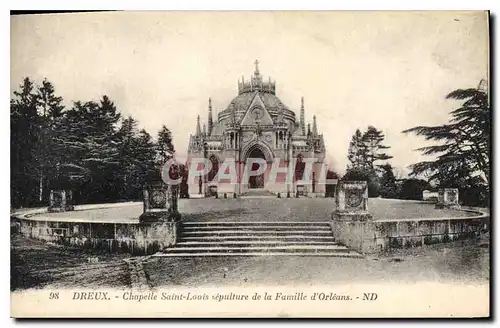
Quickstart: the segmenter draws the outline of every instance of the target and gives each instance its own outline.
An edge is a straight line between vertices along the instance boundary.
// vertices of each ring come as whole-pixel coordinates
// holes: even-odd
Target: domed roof
[[[257,93],[266,108],[271,114],[275,114],[281,109],[287,110],[288,109],[282,102],[278,97],[270,93],[254,91],[255,92],[248,92],[240,94],[233,99],[229,104],[226,110],[222,111],[224,112],[229,111],[230,113],[233,109],[237,112],[244,112],[247,110]]]

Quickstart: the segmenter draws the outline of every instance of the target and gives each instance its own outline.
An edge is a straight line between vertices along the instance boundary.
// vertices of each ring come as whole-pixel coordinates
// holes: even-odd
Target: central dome
[[[264,104],[267,110],[271,112],[276,111],[276,115],[278,110],[283,109],[285,110],[288,109],[278,97],[273,94],[264,92],[255,91],[253,92],[247,92],[240,94],[233,99],[229,104],[226,110],[233,111],[233,107],[236,112],[246,112],[251,103],[254,98],[258,95]]]

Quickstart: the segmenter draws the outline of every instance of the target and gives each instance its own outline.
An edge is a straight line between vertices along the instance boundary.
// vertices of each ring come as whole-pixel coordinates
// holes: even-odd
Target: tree
[[[20,86],[20,91],[14,91],[14,97],[10,103],[11,143],[11,192],[12,204],[15,206],[35,204],[37,201],[36,193],[39,170],[39,162],[36,153],[40,138],[40,129],[37,111],[38,96],[35,90],[35,85],[29,78],[25,78]]]
[[[393,171],[393,167],[388,163],[387,163],[380,166],[381,173],[380,182],[380,195],[385,198],[398,198],[399,193],[398,186],[396,182],[396,178]]]
[[[40,114],[44,119],[49,120],[53,120],[61,116],[64,110],[64,106],[62,103],[62,97],[57,97],[55,94],[55,89],[51,82],[50,82],[45,78],[42,83],[42,86],[38,86],[38,103],[40,110]]]
[[[159,166],[163,165],[167,161],[173,157],[175,150],[172,141],[172,135],[170,130],[164,125],[163,125],[158,133],[157,150],[158,148],[158,162]]]
[[[155,146],[152,140],[151,135],[144,130],[138,130],[138,124],[136,120],[129,116],[128,118],[124,119],[118,132],[119,144],[119,156],[120,164],[117,172],[120,182],[119,194],[121,199],[136,199],[140,196],[143,186],[154,169],[155,153]]]
[[[381,130],[379,130],[372,126],[369,126],[367,130],[362,137],[362,142],[365,154],[365,158],[366,166],[370,169],[375,169],[375,161],[385,161],[390,159],[393,157],[382,151],[391,148],[382,144],[385,138],[385,136]]]
[[[419,162],[411,166],[413,176],[428,172],[430,181],[436,181],[440,184],[446,184],[446,181],[471,180],[466,182],[467,185],[472,185],[478,182],[478,176],[484,185],[489,186],[490,174],[490,140],[491,116],[488,95],[482,80],[478,88],[460,89],[454,91],[447,95],[445,99],[451,99],[464,101],[460,107],[450,112],[451,117],[448,124],[437,126],[419,126],[402,131],[406,134],[413,133],[428,140],[436,141],[440,144],[415,149],[425,155],[431,155],[436,156],[436,160]]]
[[[372,126],[368,126],[367,130],[363,134],[358,128],[350,141],[348,152],[348,158],[350,162],[350,165],[348,165],[346,173],[343,178],[344,180],[353,181],[368,181],[369,197],[377,197],[380,193],[380,183],[378,175],[376,161],[387,160],[393,157],[382,151],[389,148],[389,147],[382,144],[385,137],[381,131]]]
[[[385,138],[383,132],[372,126],[368,126],[367,130],[363,134],[358,128],[350,141],[348,152],[348,159],[351,164],[347,168],[352,168],[372,170],[376,170],[376,161],[385,161],[393,157],[382,151],[391,148],[382,144]]]
[[[39,161],[39,201],[42,202],[46,193],[43,192],[48,188],[49,182],[49,176],[54,176],[59,157],[59,153],[54,151],[53,143],[54,129],[64,110],[61,97],[56,96],[54,86],[45,78],[42,83],[37,89],[38,94],[37,99],[38,115],[40,128],[39,143],[36,154]]]
[[[429,182],[424,180],[418,179],[403,179],[402,181],[400,194],[399,198],[403,199],[412,200],[422,200],[423,191],[431,189]]]
[[[348,169],[351,168],[366,168],[366,160],[367,150],[363,141],[363,135],[359,129],[357,129],[350,142],[348,152],[348,160],[352,164],[348,165]]]
[[[58,143],[54,146],[65,152],[61,159],[61,164],[81,166],[85,171],[89,172],[90,180],[88,184],[81,187],[81,196],[83,201],[105,201],[114,199],[116,191],[116,185],[119,180],[119,162],[118,135],[115,129],[120,116],[112,102],[105,95],[100,103],[91,101],[84,103],[78,101],[74,103],[72,108],[65,113],[57,130],[55,141]]]
[[[114,103],[105,95],[98,101],[75,101],[69,109],[64,108],[62,98],[56,95],[54,86],[45,78],[39,87],[28,78],[24,78],[18,90],[14,91],[10,103],[11,137],[11,205],[15,207],[41,205],[40,201],[47,201],[48,195],[44,188],[56,188],[73,189],[75,202],[82,203],[137,199],[148,176],[159,171],[156,161],[160,151],[164,159],[172,158],[174,148],[170,131],[164,126],[159,134],[159,144],[155,143],[150,134],[143,129],[139,129],[138,123],[131,117],[123,119]]]

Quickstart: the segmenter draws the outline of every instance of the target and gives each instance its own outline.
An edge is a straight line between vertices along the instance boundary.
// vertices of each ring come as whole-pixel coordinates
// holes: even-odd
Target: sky
[[[45,78],[54,84],[57,95],[62,96],[68,108],[75,101],[99,100],[104,94],[111,98],[123,116],[132,115],[144,129],[154,135],[164,123],[172,132],[177,155],[185,157],[190,134],[195,134],[197,114],[206,123],[210,96],[215,113],[224,110],[237,93],[237,81],[242,75],[249,78],[254,69],[254,61],[258,58],[260,72],[266,80],[269,75],[276,81],[276,94],[288,108],[299,114],[300,100],[304,96],[306,120],[310,123],[316,114],[319,133],[323,133],[327,152],[325,161],[339,173],[345,172],[349,141],[357,128],[364,130],[371,124],[384,132],[392,165],[405,172],[408,165],[427,159],[413,149],[426,145],[422,138],[400,133],[405,129],[420,125],[443,125],[449,120],[449,112],[459,106],[459,102],[444,99],[448,93],[459,88],[475,88],[481,79],[488,79],[489,39],[486,12],[314,12],[128,12],[29,15],[11,17],[11,93],[18,88],[23,78],[28,77],[39,83]]]

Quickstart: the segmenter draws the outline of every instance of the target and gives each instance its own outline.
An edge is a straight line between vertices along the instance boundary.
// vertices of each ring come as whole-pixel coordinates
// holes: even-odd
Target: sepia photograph
[[[12,318],[69,317],[185,318],[208,317],[275,318],[490,318],[490,274],[491,270],[490,223],[491,190],[490,181],[491,126],[490,95],[490,12],[484,11],[130,11],[18,13],[10,15],[10,314]]]

